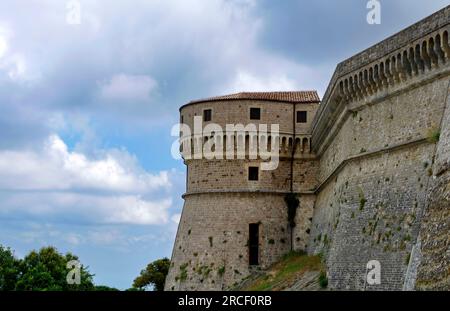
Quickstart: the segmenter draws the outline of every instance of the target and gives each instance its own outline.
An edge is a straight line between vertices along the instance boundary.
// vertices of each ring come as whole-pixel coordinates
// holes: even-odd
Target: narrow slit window
[[[249,224],[249,241],[248,245],[249,249],[249,265],[253,266],[258,265],[259,265],[259,224]]]

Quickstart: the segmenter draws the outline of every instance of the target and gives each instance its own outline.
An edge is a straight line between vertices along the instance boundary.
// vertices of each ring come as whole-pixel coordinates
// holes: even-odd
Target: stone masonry
[[[191,102],[181,108],[182,123],[192,126],[194,116],[202,116],[206,108],[212,111],[212,122],[220,124],[252,123],[280,124],[280,165],[275,171],[261,171],[258,181],[249,181],[248,168],[262,164],[262,159],[232,159],[228,160],[184,159],[187,166],[187,188],[184,206],[173,251],[171,267],[166,282],[166,290],[224,290],[248,276],[255,269],[264,269],[292,249],[306,251],[310,254],[322,254],[326,263],[330,289],[338,290],[450,290],[450,88],[450,6],[339,64],[321,103],[315,92],[288,92],[242,93]],[[296,225],[291,233],[288,222],[285,195],[292,192],[301,200],[296,216]],[[250,265],[249,228],[250,224],[258,224],[258,265]],[[377,260],[381,265],[381,284],[371,285],[367,283],[367,262]],[[261,108],[260,121],[249,120],[249,108]],[[197,137],[193,135],[190,143],[204,143],[209,139],[227,140],[223,137]],[[297,111],[306,111],[307,123],[297,123]],[[254,133],[250,133],[244,138],[248,151]]]

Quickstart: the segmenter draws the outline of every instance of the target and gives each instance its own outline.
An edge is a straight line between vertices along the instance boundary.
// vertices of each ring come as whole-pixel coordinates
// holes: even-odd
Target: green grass
[[[279,287],[280,283],[287,283],[295,281],[296,278],[308,271],[325,271],[320,256],[308,256],[303,253],[291,252],[284,256],[281,261],[269,268],[266,274],[258,278],[250,285],[243,290],[254,291],[274,291],[282,289]]]

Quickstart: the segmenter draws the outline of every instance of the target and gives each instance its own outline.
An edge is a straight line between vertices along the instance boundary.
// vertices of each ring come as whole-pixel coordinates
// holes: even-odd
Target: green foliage
[[[15,289],[15,285],[19,277],[19,261],[14,256],[12,251],[8,248],[3,248],[0,244],[0,291],[10,291]]]
[[[163,258],[154,261],[147,265],[147,266],[133,282],[133,287],[139,289],[146,289],[151,287],[156,291],[163,291],[166,277],[168,273],[170,265],[170,260],[167,258]]]
[[[16,285],[16,289],[21,290],[93,290],[94,286],[92,280],[93,275],[90,274],[85,267],[81,266],[80,275],[81,282],[79,285],[75,284],[68,284],[66,279],[68,273],[67,262],[74,260],[78,260],[78,257],[70,253],[63,256],[53,247],[44,247],[39,250],[39,252],[31,251],[21,262],[21,276]]]
[[[288,222],[291,228],[294,228],[296,224],[295,225],[295,221],[296,211],[298,207],[300,202],[296,194],[294,193],[287,193],[284,199],[288,209]]]
[[[219,276],[223,276],[226,270],[225,266],[220,266],[222,267],[218,268],[218,274]]]
[[[180,273],[178,277],[176,278],[182,282],[186,280],[188,275],[187,274],[187,269],[188,263],[185,263],[180,266]]]
[[[282,290],[291,285],[307,271],[321,271],[325,269],[324,265],[323,265],[319,256],[308,256],[303,252],[291,251],[283,256],[281,260],[270,267],[253,281],[245,285],[245,287],[239,290],[262,291],[277,291]]]
[[[428,141],[432,143],[437,143],[440,139],[440,130],[436,128],[432,128],[428,130],[427,137]]]
[[[411,237],[408,233],[407,235],[403,237],[403,241],[407,241],[407,242],[411,241]]]
[[[328,280],[325,272],[323,271],[322,270],[319,276],[319,284],[321,288],[326,288],[328,285]]]
[[[42,248],[38,251],[32,251],[23,259],[16,259],[10,249],[0,246],[0,290],[14,290],[37,291],[53,291],[94,290],[94,285],[92,279],[93,275],[83,266],[80,267],[80,284],[68,284],[67,280],[67,276],[70,270],[67,267],[67,262],[79,259],[75,255],[68,253],[65,255],[60,254],[54,247],[46,247]]]

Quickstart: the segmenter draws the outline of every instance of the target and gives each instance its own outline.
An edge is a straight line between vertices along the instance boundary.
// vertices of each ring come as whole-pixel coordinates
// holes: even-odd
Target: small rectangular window
[[[261,109],[259,108],[250,108],[250,119],[253,120],[260,120],[260,115]]]
[[[180,122],[182,124],[184,124],[184,117],[185,116],[181,115]]]
[[[297,111],[297,123],[307,123],[307,112],[305,111]]]
[[[206,122],[211,121],[212,117],[212,110],[210,109],[205,109],[203,112],[203,121]]]
[[[249,171],[248,178],[250,181],[258,181],[259,179],[259,168],[257,167],[249,167]]]

